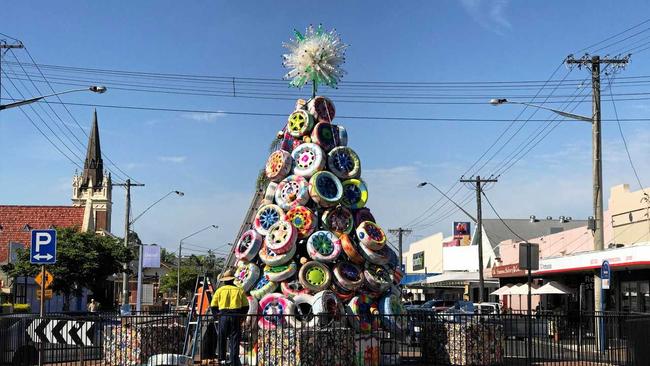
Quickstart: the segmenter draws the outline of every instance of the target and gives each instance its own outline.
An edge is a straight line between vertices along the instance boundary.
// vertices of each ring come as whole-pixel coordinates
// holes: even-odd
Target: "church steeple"
[[[84,164],[84,169],[82,177],[82,187],[87,187],[91,185],[96,189],[102,186],[103,180],[103,161],[101,153],[97,114],[96,109],[94,112],[93,123],[87,147],[87,152]]]

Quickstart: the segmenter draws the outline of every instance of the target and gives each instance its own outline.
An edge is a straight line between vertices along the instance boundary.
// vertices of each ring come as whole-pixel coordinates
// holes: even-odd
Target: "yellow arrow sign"
[[[39,272],[34,279],[36,283],[40,286],[41,285],[43,280],[45,280],[45,288],[49,288],[52,283],[54,279],[53,275],[45,269],[45,279],[43,279],[43,275]]]

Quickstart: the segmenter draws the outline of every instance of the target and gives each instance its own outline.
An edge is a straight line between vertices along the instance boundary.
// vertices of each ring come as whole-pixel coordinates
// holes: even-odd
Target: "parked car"
[[[496,315],[501,313],[501,306],[499,303],[493,302],[484,302],[482,303],[474,303],[474,313],[477,314],[491,315],[494,314]]]
[[[458,301],[448,300],[430,300],[422,304],[420,308],[423,309],[432,310],[437,313],[444,311],[454,306],[457,302]]]

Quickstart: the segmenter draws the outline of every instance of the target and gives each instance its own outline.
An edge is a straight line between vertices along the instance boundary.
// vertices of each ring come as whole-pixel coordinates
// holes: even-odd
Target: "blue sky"
[[[293,28],[303,29],[310,23],[336,28],[348,45],[345,81],[495,81],[546,80],[566,56],[643,21],[650,8],[648,2],[566,1],[528,2],[467,0],[390,2],[365,1],[293,2],[231,1],[11,2],[4,5],[0,32],[21,39],[38,62],[45,64],[137,71],[279,79],[285,72],[281,65],[282,43],[289,38]],[[219,250],[233,238],[250,201],[257,172],[266,160],[269,143],[286,119],[280,117],[125,110],[98,107],[103,151],[124,171],[147,186],[133,189],[134,215],[174,188],[186,192],[183,198],[168,198],[142,217],[135,226],[144,241],[174,248],[179,239],[209,224],[219,224],[220,230],[196,236],[194,243]],[[401,121],[341,119],[334,120],[349,130],[349,145],[359,153],[370,192],[369,206],[385,229],[408,224],[439,198],[432,190],[416,190],[415,185],[426,179],[444,188],[451,186],[507,127],[507,122]],[[560,216],[583,218],[591,214],[590,126],[567,121],[555,130],[501,178],[488,194],[503,217]],[[33,128],[18,109],[0,112],[0,203],[7,204],[69,204],[71,177],[76,169]],[[293,101],[154,94],[110,89],[106,94],[77,93],[62,97],[65,102],[147,106],[201,110],[291,113]],[[514,119],[522,109],[518,106],[377,104],[342,102],[334,101],[341,116],[448,117],[498,119]],[[625,182],[637,188],[615,123],[604,123],[605,188]],[[646,121],[622,124],[643,184],[650,185],[650,131]],[[453,220],[463,219],[462,214],[443,215],[448,205],[416,225],[412,239],[439,231],[449,234]],[[478,174],[489,176],[506,156],[543,122],[530,122]],[[639,100],[617,102],[620,118],[645,118],[650,110],[648,103]],[[637,54],[621,76],[649,75],[650,51]],[[114,189],[113,232],[122,235],[123,189]],[[69,106],[71,113],[87,129],[93,112],[91,107]],[[613,118],[611,103],[603,102],[603,119]],[[567,79],[587,78],[586,70],[573,70]],[[574,112],[589,115],[590,104],[582,103]],[[74,124],[73,130],[85,145],[85,138]],[[563,66],[555,77],[559,79],[567,72]],[[538,112],[534,118],[548,118],[549,114]],[[495,217],[486,206],[484,216]],[[473,211],[473,199],[466,207]],[[469,194],[464,189],[457,197]]]

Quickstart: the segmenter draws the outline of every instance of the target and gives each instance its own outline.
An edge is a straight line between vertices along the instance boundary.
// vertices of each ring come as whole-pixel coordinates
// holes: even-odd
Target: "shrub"
[[[29,313],[31,312],[31,308],[30,304],[14,304],[13,307],[13,312],[16,313]]]

